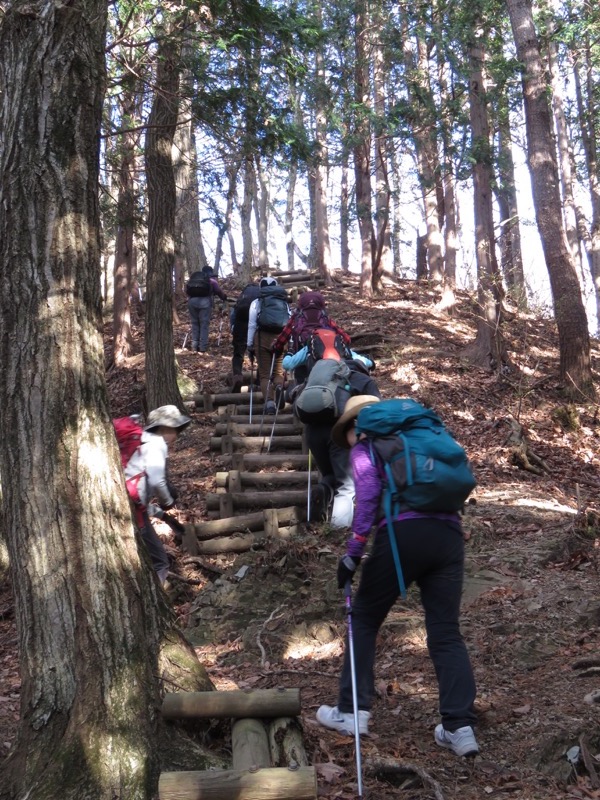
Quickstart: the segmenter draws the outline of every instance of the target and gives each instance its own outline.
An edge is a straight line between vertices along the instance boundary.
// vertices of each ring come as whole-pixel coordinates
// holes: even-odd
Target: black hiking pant
[[[444,729],[452,732],[463,726],[473,726],[475,719],[473,708],[476,691],[470,659],[460,631],[459,620],[464,564],[464,540],[458,525],[432,518],[397,521],[394,528],[406,588],[414,582],[419,587],[425,618],[428,651],[435,670],[439,691],[439,708]],[[386,525],[377,530],[372,552],[363,564],[359,586],[353,601],[351,618],[357,681],[358,709],[371,710],[374,694],[374,667],[377,633],[399,595],[399,584]],[[353,713],[351,671],[347,640],[338,701],[339,711]],[[402,674],[402,663],[397,664],[397,673]]]
[[[248,323],[247,320],[239,325],[236,321],[233,326],[232,335],[233,354],[232,359],[232,371],[233,375],[242,375],[244,358],[247,347],[247,337]]]
[[[328,487],[333,504],[331,516],[331,526],[337,528],[343,528],[350,527],[353,519],[355,490],[350,458],[350,449],[340,447],[331,441],[331,424],[320,425],[305,424],[305,432],[307,445],[315,460],[321,476],[321,482]]]

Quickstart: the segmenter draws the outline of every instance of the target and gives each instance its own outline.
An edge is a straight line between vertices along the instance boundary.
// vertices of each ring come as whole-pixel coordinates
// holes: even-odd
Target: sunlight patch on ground
[[[317,643],[313,640],[297,640],[290,643],[284,652],[283,656],[283,660],[295,660],[309,658],[312,660],[318,660],[327,659],[333,656],[339,656],[343,651],[343,644],[341,638],[324,644]]]
[[[547,501],[536,500],[532,498],[521,498],[510,504],[514,506],[529,507],[538,508],[542,510],[561,512],[575,515],[578,513],[576,509],[570,507],[559,503],[551,497]]]
[[[512,486],[503,485],[503,487],[495,490],[480,490],[479,495],[479,500],[484,502],[487,501],[499,502],[508,507],[523,507],[536,508],[541,510],[574,515],[578,513],[576,508],[560,503],[555,499],[551,497],[532,497],[523,496],[523,486]]]
[[[453,412],[453,416],[469,421],[474,421],[475,419],[474,415],[469,411],[462,411],[454,408]]]
[[[401,365],[391,374],[392,380],[410,384],[413,390],[418,390],[420,386],[418,376],[414,365],[410,362]]]

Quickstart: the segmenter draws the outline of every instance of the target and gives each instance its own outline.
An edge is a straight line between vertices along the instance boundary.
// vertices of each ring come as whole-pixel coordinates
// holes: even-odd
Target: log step
[[[249,403],[249,387],[242,387],[241,393],[219,393],[213,394],[195,395],[191,398],[198,409],[203,409],[206,411],[212,411],[215,406],[226,405],[237,405]],[[263,399],[262,392],[256,390],[253,394],[253,402],[262,403]]]
[[[280,469],[303,470],[307,470],[309,461],[309,454],[297,454],[265,453],[261,454],[253,453],[236,452],[222,455],[219,460],[225,466],[242,471],[247,470],[257,470],[265,468],[276,467]]]
[[[309,471],[293,471],[266,473],[262,472],[251,472],[234,470],[230,472],[216,472],[216,483],[219,488],[233,488],[232,484],[236,484],[238,480],[242,488],[247,486],[251,486],[267,490],[277,487],[299,484],[307,485],[309,480]],[[319,478],[319,471],[313,471],[310,478],[313,485],[317,483]]]
[[[280,504],[297,506],[306,505],[307,497],[307,487],[299,490],[280,490],[276,493],[268,492],[231,492],[227,494],[209,493],[205,494],[206,509],[211,510],[219,509],[222,498],[226,497],[234,509],[261,508],[278,508]]]
[[[270,433],[270,429],[266,429],[263,436],[216,436],[210,438],[210,450],[220,450],[224,453],[241,451],[266,452],[269,445]],[[274,436],[271,442],[270,450],[302,450],[303,446],[303,438],[301,434],[296,435],[280,436]]]
[[[219,519],[189,526],[198,540],[205,540],[238,532],[259,531],[272,527],[272,517],[275,516],[277,527],[288,525],[294,526],[306,518],[305,501],[303,506],[271,509],[233,517]]]
[[[232,770],[214,771],[167,772],[161,774],[159,781],[159,800],[317,800],[317,781],[315,767],[290,767],[288,768],[273,768],[239,771]]]
[[[189,551],[191,555],[213,555],[227,553],[244,553],[256,546],[264,539],[272,539],[289,540],[298,535],[299,531],[298,525],[268,529],[247,533],[230,534],[224,537],[217,537],[202,541],[196,540],[194,549]],[[208,516],[214,514],[217,522],[219,517],[219,512],[209,512]]]
[[[302,426],[300,422],[289,424],[280,422],[278,415],[277,420],[274,424],[273,421],[274,417],[265,417],[263,424],[259,422],[247,423],[238,423],[234,422],[218,423],[215,426],[215,432],[216,436],[223,436],[228,435],[235,436],[256,437],[266,434],[271,437],[271,433],[276,436],[291,436],[301,434]]]
[[[248,413],[242,413],[240,409],[234,413],[230,414],[225,414],[219,413],[214,416],[215,425],[224,424],[226,421],[235,424],[249,424],[249,406]],[[277,424],[296,425],[296,430],[301,430],[302,425],[296,416],[292,413],[287,413],[280,411],[277,416]],[[262,409],[259,417],[253,408],[253,424],[256,424],[257,418],[260,425],[260,416],[262,416]],[[218,410],[220,411],[229,407],[221,406]],[[269,417],[265,416],[265,424]]]
[[[282,716],[299,716],[301,709],[300,690],[296,688],[288,689],[282,687],[273,689],[238,690],[197,692],[175,692],[166,694],[162,704],[162,716],[166,719],[208,719],[231,718],[239,719],[248,717],[275,718]]]

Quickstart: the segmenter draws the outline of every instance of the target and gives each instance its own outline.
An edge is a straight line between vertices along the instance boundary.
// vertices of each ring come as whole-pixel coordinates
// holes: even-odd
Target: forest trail
[[[408,281],[388,288],[385,300],[360,301],[356,286],[324,290],[333,318],[352,333],[384,338],[375,376],[385,397],[409,394],[435,408],[470,455],[479,483],[463,520],[470,534],[463,608],[463,630],[473,662],[478,688],[478,736],[482,754],[473,761],[459,760],[434,745],[433,730],[438,720],[435,678],[425,649],[423,621],[417,595],[411,589],[407,602],[398,604],[381,631],[376,668],[377,701],[373,710],[372,735],[362,743],[365,789],[369,798],[471,800],[492,797],[544,800],[572,797],[600,797],[600,734],[596,704],[586,701],[600,686],[600,602],[598,598],[598,424],[595,406],[577,406],[578,428],[566,430],[570,417],[556,380],[558,356],[553,322],[518,315],[507,332],[509,353],[520,370],[497,378],[463,362],[460,350],[475,337],[471,298],[461,293],[452,318],[435,310],[434,295]],[[307,529],[301,522],[290,538],[260,538],[246,552],[190,555],[170,546],[176,565],[171,593],[180,621],[218,689],[300,687],[304,736],[309,762],[317,767],[320,798],[348,800],[357,796],[354,742],[316,725],[315,708],[336,698],[345,623],[342,597],[335,584],[335,568],[344,538],[324,524]],[[214,414],[195,411],[193,425],[176,445],[172,457],[172,479],[180,490],[179,520],[186,523],[207,521],[206,495],[216,494],[223,461],[209,446],[217,423]],[[176,351],[183,370],[205,392],[223,392],[230,363],[230,340],[224,335],[219,349],[215,327],[207,355]],[[0,619],[2,669],[9,680],[0,708],[1,742],[11,742],[18,691],[11,612]],[[110,375],[113,415],[138,410],[143,358],[133,357],[129,369]],[[539,474],[519,466],[518,433],[540,461]],[[181,342],[187,329],[184,307],[177,335]],[[578,747],[579,763],[572,766],[565,754]],[[594,369],[598,371],[599,346],[593,341]],[[169,543],[171,535],[166,525],[158,527]],[[1,608],[9,609],[10,598],[4,595]]]

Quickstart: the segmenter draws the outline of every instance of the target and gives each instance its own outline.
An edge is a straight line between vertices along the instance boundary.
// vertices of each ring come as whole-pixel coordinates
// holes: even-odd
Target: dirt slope
[[[520,316],[506,329],[514,370],[498,378],[472,367],[461,358],[461,349],[474,338],[473,304],[468,295],[461,295],[454,316],[435,311],[434,296],[407,281],[390,288],[385,300],[361,301],[355,286],[326,291],[332,316],[353,334],[382,334],[386,342],[378,353],[376,378],[385,397],[409,394],[435,408],[469,453],[480,483],[464,518],[471,535],[463,610],[463,629],[473,661],[478,688],[480,757],[468,763],[438,749],[432,739],[437,716],[436,684],[427,654],[418,596],[414,593],[392,613],[380,635],[377,668],[378,699],[373,710],[372,736],[361,743],[365,788],[369,798],[440,799],[512,797],[522,800],[600,796],[598,706],[585,698],[600,687],[600,602],[598,596],[598,423],[594,404],[566,407],[557,379],[556,333],[552,322]],[[310,762],[318,766],[321,798],[356,798],[355,743],[317,726],[313,713],[321,703],[335,701],[345,622],[340,594],[335,587],[335,566],[345,537],[321,525],[298,536],[290,545],[263,543],[247,554],[190,559],[171,546],[175,574],[170,592],[180,618],[218,688],[301,687],[304,733]],[[183,522],[204,518],[203,493],[214,490],[218,459],[207,448],[214,423],[206,415],[194,414],[196,424],[177,444],[172,457],[172,476],[181,493],[178,514]],[[10,597],[6,591],[0,600],[0,668],[4,678],[0,700],[0,743],[7,750],[13,735],[18,699],[18,678]],[[216,320],[207,355],[176,351],[183,370],[205,390],[223,389],[230,362],[230,338],[225,330],[218,348]],[[126,369],[109,374],[114,415],[138,411],[143,377],[143,327],[138,326],[140,352]],[[515,449],[515,434],[524,433],[529,461],[538,472],[523,468],[523,457]],[[380,761],[406,766],[393,774],[374,769]],[[188,326],[184,306],[175,339],[181,343]],[[571,766],[564,753],[579,746],[579,764]],[[216,736],[215,749],[229,745]],[[168,528],[158,528],[170,543]]]

